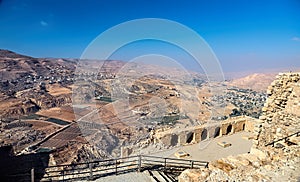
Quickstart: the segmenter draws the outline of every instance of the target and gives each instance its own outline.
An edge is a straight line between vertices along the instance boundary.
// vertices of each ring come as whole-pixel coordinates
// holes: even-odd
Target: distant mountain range
[[[242,88],[249,88],[253,90],[260,91],[266,91],[268,86],[269,86],[274,79],[277,74],[275,73],[256,73],[240,78],[234,79],[230,81],[228,81],[228,85],[234,86]]]

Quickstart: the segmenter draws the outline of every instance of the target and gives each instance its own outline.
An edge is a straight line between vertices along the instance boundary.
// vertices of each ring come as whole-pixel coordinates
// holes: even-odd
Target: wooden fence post
[[[89,163],[90,177],[90,179],[93,179],[93,174],[92,167],[92,163]]]
[[[138,158],[138,172],[141,172],[141,155],[139,155]]]
[[[34,174],[34,168],[32,168],[31,171],[31,182],[34,182],[34,177],[35,179]]]
[[[115,163],[115,175],[117,175],[117,167],[118,169],[117,162],[118,162],[116,158]]]

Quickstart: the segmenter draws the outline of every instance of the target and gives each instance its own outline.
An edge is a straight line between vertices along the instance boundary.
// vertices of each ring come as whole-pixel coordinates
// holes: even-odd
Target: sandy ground
[[[166,151],[153,154],[148,154],[151,155],[163,157],[168,157],[173,158],[177,156],[173,155],[178,151],[183,151],[189,154],[190,156],[183,159],[189,159],[207,161],[211,161],[226,157],[232,155],[242,154],[245,153],[249,152],[252,145],[252,141],[251,140],[247,140],[241,137],[252,135],[248,132],[243,132],[245,131],[237,133],[231,135],[221,136],[223,137],[213,139],[209,142],[205,142],[191,145],[184,146]],[[232,144],[230,147],[224,148],[218,145],[217,143],[219,142],[223,142],[224,141]]]
[[[25,122],[34,125],[31,127],[35,130],[37,130],[44,131],[46,134],[47,135],[61,128],[61,126],[57,124],[42,120],[43,121],[39,120],[24,120]]]
[[[36,114],[52,118],[55,118],[60,119],[66,121],[73,122],[71,121],[75,120],[75,117],[73,109],[71,106],[65,106],[63,107],[56,107],[48,109],[42,110],[41,110],[38,112]]]
[[[49,94],[54,95],[52,96],[57,96],[65,94],[71,94],[72,92],[73,91],[69,88],[63,87],[58,84],[52,84],[54,85],[49,85],[47,89]]]

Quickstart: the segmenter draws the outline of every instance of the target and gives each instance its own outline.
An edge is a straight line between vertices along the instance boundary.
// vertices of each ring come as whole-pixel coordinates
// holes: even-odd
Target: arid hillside
[[[252,89],[252,90],[265,92],[267,88],[275,78],[276,74],[277,73],[265,73],[267,74],[261,73],[256,73],[240,78],[234,79],[230,81],[228,81],[228,85],[234,86],[247,89]]]

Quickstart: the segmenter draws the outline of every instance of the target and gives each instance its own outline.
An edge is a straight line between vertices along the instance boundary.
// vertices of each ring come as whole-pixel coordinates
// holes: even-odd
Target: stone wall
[[[254,141],[254,147],[263,146],[271,142],[282,138],[292,134],[300,130],[299,119],[300,121],[300,73],[280,73],[268,88],[267,92],[268,96],[267,100],[262,110],[263,112],[262,116],[260,116],[260,121],[255,127],[255,133],[256,137]]]
[[[239,117],[234,117],[220,122],[210,123],[193,127],[191,127],[179,130],[169,130],[161,132],[156,132],[155,137],[156,141],[162,143],[166,146],[179,146],[192,144],[201,142],[210,138],[215,138],[220,137],[224,135],[227,135],[242,131],[248,131],[253,132],[255,123],[257,122],[256,119],[246,116],[237,116]]]

